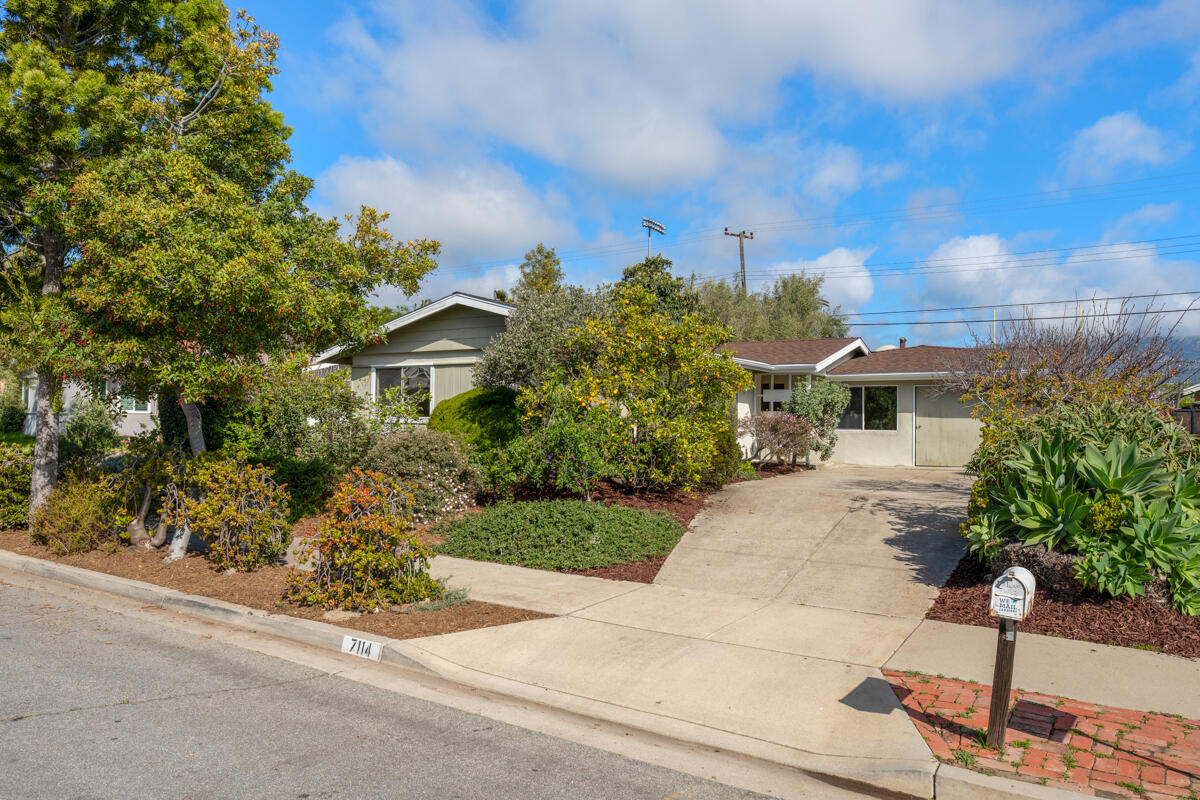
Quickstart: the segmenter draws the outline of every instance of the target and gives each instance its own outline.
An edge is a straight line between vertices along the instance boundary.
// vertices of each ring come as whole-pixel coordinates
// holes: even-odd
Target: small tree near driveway
[[[784,411],[808,421],[811,426],[811,443],[807,451],[816,453],[822,462],[831,457],[837,441],[837,425],[850,400],[850,391],[846,386],[823,378],[814,378],[809,385],[800,384],[794,387],[790,399],[783,404]]]

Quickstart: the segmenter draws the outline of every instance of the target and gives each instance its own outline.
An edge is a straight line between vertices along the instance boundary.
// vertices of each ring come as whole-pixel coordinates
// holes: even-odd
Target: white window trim
[[[900,429],[899,422],[900,411],[899,406],[899,395],[900,385],[888,383],[872,383],[868,384],[855,384],[847,389],[859,388],[864,390],[862,394],[862,404],[860,410],[860,428],[834,428],[838,432],[868,432],[874,434],[881,434],[898,433]],[[865,424],[865,388],[895,388],[897,401],[896,414],[896,427],[892,429],[866,429]]]
[[[436,365],[429,363],[405,363],[397,364],[371,365],[370,370],[370,377],[371,397],[373,402],[379,401],[377,370],[382,369],[396,369],[414,367],[423,367],[429,370],[430,387],[429,392],[430,396],[429,401],[430,414],[436,406],[437,401],[435,375]],[[418,423],[428,423],[429,415],[416,418]]]
[[[154,402],[151,398],[144,401],[129,396],[134,400],[135,408],[127,410],[122,408],[119,409],[122,414],[129,415],[150,415],[154,413]],[[113,380],[105,379],[105,393],[106,397],[115,394],[119,399],[126,396],[121,394],[119,385],[114,384]],[[143,411],[136,408],[137,402],[145,402],[146,407]]]

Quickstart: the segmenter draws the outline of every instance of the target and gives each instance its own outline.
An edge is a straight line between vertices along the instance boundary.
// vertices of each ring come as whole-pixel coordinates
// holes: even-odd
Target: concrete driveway
[[[930,468],[826,467],[816,470],[737,484],[715,495],[670,556],[655,581],[659,585],[905,618],[921,618],[963,553],[964,544],[956,529],[965,513],[971,478],[959,470]]]

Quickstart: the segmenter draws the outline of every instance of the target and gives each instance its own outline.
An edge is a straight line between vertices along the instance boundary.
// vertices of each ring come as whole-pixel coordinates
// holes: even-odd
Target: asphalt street
[[[346,679],[207,638],[69,601],[53,594],[0,582],[0,798],[7,800],[81,798],[313,798],[606,798],[732,799],[765,797]]]

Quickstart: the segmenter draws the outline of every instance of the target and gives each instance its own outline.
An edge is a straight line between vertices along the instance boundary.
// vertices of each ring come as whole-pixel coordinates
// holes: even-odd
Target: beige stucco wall
[[[847,387],[883,385],[897,387],[897,430],[839,430],[837,443],[830,463],[836,463],[875,466],[911,466],[913,462],[913,392],[914,382],[887,381],[875,382],[843,382]]]

